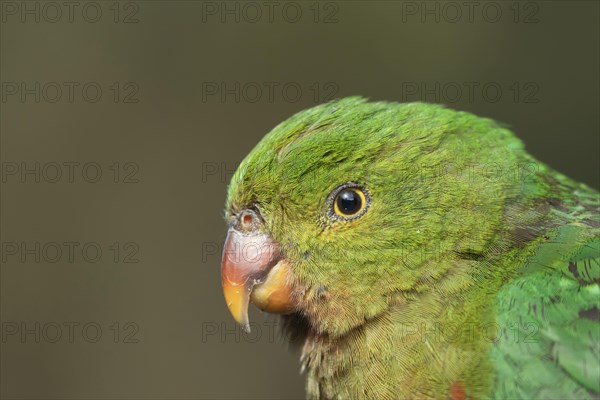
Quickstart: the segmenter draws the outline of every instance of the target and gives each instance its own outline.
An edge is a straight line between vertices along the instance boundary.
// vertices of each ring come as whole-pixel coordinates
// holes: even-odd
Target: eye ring
[[[369,193],[359,184],[353,182],[349,182],[339,186],[330,193],[327,203],[328,207],[327,214],[329,219],[346,221],[356,219],[362,216],[367,210],[370,204],[371,200]]]

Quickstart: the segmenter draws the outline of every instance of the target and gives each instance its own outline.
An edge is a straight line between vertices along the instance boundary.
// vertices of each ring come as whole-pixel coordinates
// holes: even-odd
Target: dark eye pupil
[[[361,208],[362,202],[360,197],[355,191],[351,190],[343,190],[338,196],[337,200],[337,204],[339,211],[347,215],[351,215],[357,213]]]

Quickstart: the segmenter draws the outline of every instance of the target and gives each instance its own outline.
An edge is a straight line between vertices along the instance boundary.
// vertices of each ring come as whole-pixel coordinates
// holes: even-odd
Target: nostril
[[[241,221],[243,226],[244,225],[245,227],[249,227],[252,225],[253,219],[252,215],[246,213],[246,214],[243,215]]]
[[[254,210],[250,209],[245,209],[237,216],[237,220],[235,224],[236,228],[243,231],[251,231],[258,230],[260,227],[262,219],[260,217]]]

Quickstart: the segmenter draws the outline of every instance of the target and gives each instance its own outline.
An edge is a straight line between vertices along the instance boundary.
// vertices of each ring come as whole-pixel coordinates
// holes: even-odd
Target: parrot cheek
[[[285,313],[293,311],[291,279],[291,269],[288,261],[282,256],[280,246],[270,236],[258,231],[242,232],[232,227],[228,232],[223,250],[222,265],[222,283],[224,294],[228,308],[233,317],[245,330],[249,332],[248,307],[251,299],[261,310],[274,313]]]

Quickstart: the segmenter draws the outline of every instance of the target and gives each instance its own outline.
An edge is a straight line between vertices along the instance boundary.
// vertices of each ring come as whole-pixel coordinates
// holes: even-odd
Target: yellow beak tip
[[[226,303],[231,315],[237,323],[241,325],[246,332],[250,331],[248,315],[248,307],[250,294],[248,290],[240,290],[240,287],[227,284],[224,284],[223,286]]]

